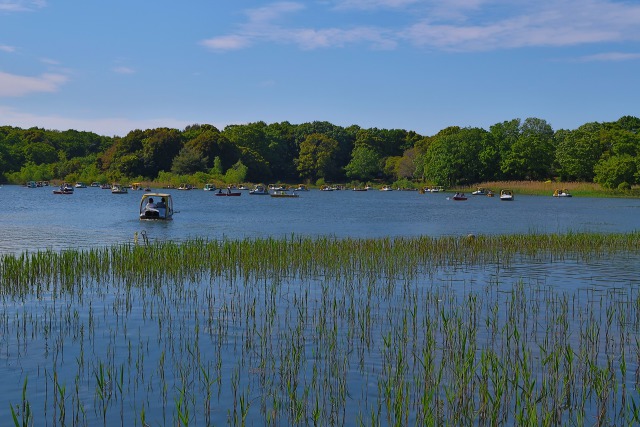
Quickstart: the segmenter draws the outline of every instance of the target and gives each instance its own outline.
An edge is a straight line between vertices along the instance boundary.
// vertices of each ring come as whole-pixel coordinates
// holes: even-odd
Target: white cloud
[[[125,66],[117,66],[113,68],[113,71],[118,74],[135,74],[136,70],[132,68]]]
[[[633,53],[611,52],[603,53],[585,56],[578,59],[579,61],[584,62],[588,62],[601,61],[608,62],[613,61],[617,62],[621,61],[640,60],[640,53]]]
[[[224,51],[233,50],[237,50],[245,48],[250,46],[251,42],[250,38],[242,35],[228,35],[213,38],[201,41],[200,43],[204,46],[213,50]]]
[[[0,45],[0,51],[6,52],[8,53],[12,53],[15,51],[15,47],[6,45]]]
[[[109,136],[123,136],[135,129],[152,129],[160,127],[166,127],[182,129],[194,123],[173,118],[154,118],[137,120],[128,118],[114,117],[89,119],[85,118],[77,118],[54,115],[38,115],[17,111],[10,107],[0,105],[0,114],[4,124],[24,128],[37,127],[64,131],[70,129],[92,132],[102,135]],[[225,126],[222,124],[220,130]]]
[[[0,97],[18,97],[32,93],[45,92],[56,92],[60,86],[67,82],[68,78],[60,74],[43,74],[37,77],[23,76],[6,73],[0,71]]]
[[[201,44],[213,50],[223,51],[228,50],[237,50],[249,47],[259,42],[271,42],[296,45],[305,50],[309,50],[321,48],[342,47],[349,44],[367,43],[372,47],[378,49],[390,49],[396,47],[396,41],[389,34],[387,30],[364,26],[355,26],[351,28],[322,28],[318,29],[309,27],[287,27],[273,23],[288,14],[304,10],[304,6],[298,3],[288,2],[281,2],[260,8],[247,11],[248,21],[240,26],[239,33],[216,37],[202,41]]]
[[[305,20],[314,21],[310,14],[318,14],[316,9],[305,15],[306,9],[301,3],[282,2],[246,11],[247,21],[238,25],[236,32],[202,41],[202,45],[219,51],[243,49],[259,43],[295,44],[302,49],[332,48],[365,43],[376,49],[391,49],[401,42],[436,50],[473,51],[549,46],[559,47],[612,42],[640,41],[640,5],[609,0],[528,0],[516,3],[505,0],[455,0],[444,2],[432,0],[338,0],[324,3],[325,13],[340,13],[337,9],[347,9],[353,18],[348,25],[320,28],[305,24]],[[394,7],[396,16],[404,16],[406,24],[397,24],[401,19],[390,20],[398,26],[387,25],[384,12]],[[296,12],[296,26],[287,26],[282,20]],[[366,13],[357,13],[366,8]]]
[[[42,8],[46,6],[46,0],[0,0],[0,11],[17,12],[31,11],[32,10]]]

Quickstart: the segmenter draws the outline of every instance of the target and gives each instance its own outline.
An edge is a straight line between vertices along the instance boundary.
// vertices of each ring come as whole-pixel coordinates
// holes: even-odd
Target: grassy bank
[[[607,189],[596,183],[580,182],[529,181],[492,181],[469,186],[454,187],[450,190],[470,193],[480,187],[493,190],[497,194],[502,189],[510,189],[519,194],[547,196],[551,196],[556,189],[567,189],[573,196],[582,197],[640,197],[640,188],[633,188],[627,191],[612,189]]]

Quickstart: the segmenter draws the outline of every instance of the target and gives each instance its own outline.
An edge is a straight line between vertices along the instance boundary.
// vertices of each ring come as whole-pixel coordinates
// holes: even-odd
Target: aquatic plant
[[[0,409],[17,425],[130,425],[294,424],[493,425],[637,424],[640,420],[640,286],[637,277],[639,234],[578,234],[360,239],[311,238],[296,236],[274,239],[166,242],[58,252],[48,251],[3,256],[0,260],[0,353],[6,362],[0,372],[10,380],[1,387]]]

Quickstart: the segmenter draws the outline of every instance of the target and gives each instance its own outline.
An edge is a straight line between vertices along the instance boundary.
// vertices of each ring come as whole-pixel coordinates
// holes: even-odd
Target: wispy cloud
[[[528,47],[560,47],[611,42],[640,41],[640,4],[607,0],[528,0],[516,3],[505,0],[455,0],[444,2],[433,0],[335,0],[322,3],[326,13],[340,14],[340,21],[345,21],[343,13],[349,13],[350,23],[320,28],[313,24],[315,10],[311,10],[299,2],[281,2],[245,11],[246,21],[237,25],[237,31],[201,41],[202,45],[217,51],[239,50],[261,43],[293,44],[302,49],[336,48],[359,44],[379,49],[391,49],[402,43],[428,49],[452,51],[482,51]],[[392,7],[395,14],[402,16],[403,20],[385,20],[383,14]],[[295,25],[288,25],[287,19],[295,15]],[[385,22],[396,22],[395,26]]]
[[[288,15],[305,10],[304,4],[290,2],[273,3],[272,5],[246,11],[248,21],[240,25],[238,33],[216,37],[202,41],[201,44],[211,49],[221,51],[242,49],[261,42],[269,42],[281,44],[293,44],[304,50],[335,47],[343,47],[349,44],[366,43],[376,49],[389,49],[396,46],[395,40],[388,36],[387,30],[369,26],[354,26],[350,28],[335,28],[289,27],[276,23]]]
[[[616,62],[625,61],[640,60],[640,53],[633,53],[611,52],[603,53],[585,56],[578,58],[578,61],[583,62],[595,62],[599,61],[604,62]]]
[[[46,92],[56,92],[60,86],[67,82],[67,76],[60,74],[45,74],[35,77],[18,75],[0,72],[0,97],[19,97],[33,93]]]
[[[131,131],[135,129],[151,129],[161,127],[169,127],[179,129],[183,129],[194,122],[190,121],[186,121],[167,117],[144,119],[135,119],[120,117],[92,118],[86,118],[68,117],[60,115],[38,115],[30,113],[26,113],[7,106],[0,105],[0,115],[6,123],[11,123],[12,126],[24,128],[29,128],[34,126],[64,131],[70,129],[94,132],[101,135],[112,136],[124,136]],[[226,125],[223,124],[213,124],[221,129]]]
[[[15,47],[6,45],[0,45],[0,51],[6,52],[8,53],[12,53],[16,50]]]
[[[21,12],[30,11],[42,8],[46,6],[46,0],[0,0],[0,11],[15,12]]]
[[[117,66],[112,69],[115,73],[120,74],[126,74],[124,75],[131,74],[135,74],[136,72],[136,70],[132,68],[125,66]]]

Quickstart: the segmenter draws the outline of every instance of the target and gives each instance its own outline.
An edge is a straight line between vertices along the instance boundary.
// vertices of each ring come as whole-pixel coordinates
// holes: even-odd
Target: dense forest
[[[450,126],[431,136],[423,136],[408,130],[349,127],[340,127],[327,122],[314,122],[295,125],[287,122],[268,124],[261,122],[228,126],[221,130],[206,124],[194,124],[182,130],[163,128],[130,131],[125,137],[110,137],[72,130],[60,131],[37,128],[24,129],[8,126],[0,127],[0,180],[14,184],[47,180],[115,182],[151,181],[162,184],[221,182],[301,182],[320,185],[326,182],[383,182],[410,185],[416,182],[447,186],[464,185],[490,181],[521,180],[548,180],[596,182],[606,188],[627,189],[640,182],[640,118],[625,116],[614,122],[587,123],[574,130],[554,130],[545,120],[536,118],[516,119],[495,124],[488,129]]]

